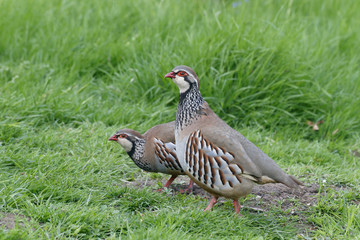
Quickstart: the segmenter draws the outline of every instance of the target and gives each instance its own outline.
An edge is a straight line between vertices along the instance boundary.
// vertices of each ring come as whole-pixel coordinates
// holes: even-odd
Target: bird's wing
[[[204,137],[201,131],[198,130],[189,135],[186,145],[185,161],[188,168],[187,171],[200,181],[212,188],[216,188],[223,189],[230,188],[242,182],[242,176],[255,182],[259,179],[247,169],[245,169],[243,165],[249,166],[246,160],[240,161],[236,161],[236,157],[234,153],[228,151],[222,147],[216,145]]]
[[[262,183],[277,182],[282,183],[290,187],[296,188],[297,186],[302,184],[299,180],[287,174],[267,155],[254,144],[247,139],[241,134],[228,125],[222,120],[207,106],[205,106],[207,119],[205,120],[201,127],[202,132],[205,138],[210,141],[215,145],[219,147],[223,147],[227,151],[234,153],[234,161],[242,166],[247,175],[256,177],[258,179],[258,183]]]
[[[177,157],[175,144],[174,144],[170,142],[165,143],[161,140],[157,138],[154,138],[155,148],[155,154],[158,158],[160,163],[165,165],[168,169],[174,170],[183,171]]]

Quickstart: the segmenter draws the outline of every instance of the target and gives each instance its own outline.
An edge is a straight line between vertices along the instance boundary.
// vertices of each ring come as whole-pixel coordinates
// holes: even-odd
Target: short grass
[[[22,214],[31,219],[25,225],[0,232],[0,238],[17,239],[116,239],[120,238],[141,239],[214,239],[219,238],[252,239],[327,238],[335,239],[360,237],[359,185],[360,181],[360,159],[355,156],[360,147],[360,61],[359,48],[360,4],[356,1],[254,1],[175,1],[65,1],[10,1],[0,0],[0,212]],[[107,138],[119,128],[128,127],[143,131],[154,125],[174,119],[178,97],[177,86],[162,77],[175,66],[185,64],[194,68],[200,77],[200,89],[214,111],[265,151],[290,173],[297,176],[306,183],[319,183],[326,192],[310,210],[302,213],[306,218],[306,223],[316,228],[299,229],[299,219],[276,210],[263,214],[243,210],[244,217],[235,219],[231,204],[216,207],[213,212],[202,212],[208,201],[192,196],[170,195],[153,192],[151,188],[139,189],[124,187],[123,181],[159,176],[140,171],[116,144],[107,142]],[[319,131],[314,131],[306,125],[307,119],[314,122],[323,120]],[[345,185],[347,190],[333,191],[331,185]]]

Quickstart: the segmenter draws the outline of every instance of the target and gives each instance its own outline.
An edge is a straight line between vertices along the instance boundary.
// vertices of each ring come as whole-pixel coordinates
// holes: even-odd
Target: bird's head
[[[180,65],[180,66],[175,67],[172,71],[165,75],[165,78],[171,78],[175,84],[179,87],[180,93],[186,92],[191,86],[195,86],[199,89],[199,80],[194,70],[189,67],[184,65]]]
[[[115,141],[119,143],[124,149],[127,153],[128,153],[134,150],[134,147],[137,141],[137,139],[143,139],[143,136],[139,133],[133,130],[129,129],[122,129],[118,131],[117,131],[114,135],[107,140],[111,141]]]

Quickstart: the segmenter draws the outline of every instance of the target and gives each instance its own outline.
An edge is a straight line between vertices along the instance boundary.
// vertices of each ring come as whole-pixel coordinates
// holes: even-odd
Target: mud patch
[[[300,211],[304,211],[317,202],[320,193],[319,184],[313,184],[295,189],[289,188],[282,184],[266,184],[264,185],[255,185],[251,193],[244,202],[243,207],[251,210],[260,211],[267,211],[276,208],[280,208],[284,211],[291,210],[295,207]],[[159,181],[165,182],[165,179],[157,180],[159,179],[145,179],[147,180],[138,179],[135,181],[129,182],[125,182],[126,186],[138,188],[150,187],[156,190]],[[189,181],[186,176],[180,176],[174,181],[178,182],[170,185],[173,195],[180,194],[180,190],[185,190],[188,186]],[[203,197],[210,199],[211,195],[206,192],[195,184],[194,183],[193,195]],[[339,186],[333,186],[334,189],[339,190]]]
[[[297,212],[306,211],[317,203],[319,196],[324,195],[325,191],[320,189],[319,184],[312,184],[301,187],[297,189],[293,189],[279,183],[274,184],[254,185],[254,186],[251,194],[247,196],[246,200],[243,201],[242,208],[251,210],[252,211],[256,211],[265,212],[270,210],[279,209],[288,214],[297,215]],[[148,178],[146,179],[138,179],[134,181],[125,181],[125,185],[129,187],[133,187],[141,189],[145,187],[149,187],[156,191],[161,181],[163,186],[167,179],[164,178],[160,179],[154,179]],[[180,176],[169,186],[173,195],[180,194],[180,191],[188,188],[189,178],[185,176]],[[192,195],[210,199],[211,195],[195,184],[192,194]],[[331,188],[337,191],[343,191],[350,188],[343,186],[338,185],[334,186],[327,186],[325,189]],[[220,198],[219,203],[223,202],[225,198]]]
[[[312,206],[316,205],[320,196],[325,194],[325,191],[320,189],[319,184],[312,184],[300,187],[299,189],[293,189],[281,184],[267,184],[263,185],[255,185],[251,194],[248,195],[245,200],[241,200],[241,207],[243,211],[247,211],[255,213],[260,212],[265,215],[278,213],[284,215],[297,217],[296,225],[299,230],[299,234],[307,236],[306,235],[317,228],[317,226],[307,220],[309,211]],[[126,182],[125,185],[141,189],[145,187],[149,187],[156,191],[160,181],[164,184],[167,179],[163,178],[161,180],[147,178],[146,180],[138,179],[132,182]],[[173,195],[180,194],[180,190],[184,190],[187,189],[189,181],[188,177],[184,176],[179,176],[170,187],[171,191]],[[210,199],[211,195],[196,185],[194,183],[194,188],[191,194],[198,197]],[[331,188],[337,191],[343,191],[349,188],[348,187],[340,186],[327,186],[325,189]],[[216,206],[222,205],[225,201],[229,201],[228,199],[220,198]]]
[[[24,226],[24,221],[28,221],[31,220],[23,215],[17,215],[10,213],[4,213],[0,212],[0,228],[2,228],[6,230],[9,230],[14,228],[17,226]]]

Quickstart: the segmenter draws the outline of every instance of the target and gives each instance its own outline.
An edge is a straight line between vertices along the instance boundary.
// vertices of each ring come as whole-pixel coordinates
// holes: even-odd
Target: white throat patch
[[[117,142],[123,147],[126,152],[130,152],[133,146],[133,143],[130,141],[124,138],[118,138]]]
[[[186,81],[185,80],[183,77],[175,76],[177,77],[173,78],[173,82],[179,87],[180,93],[186,92],[190,87],[190,84]]]

